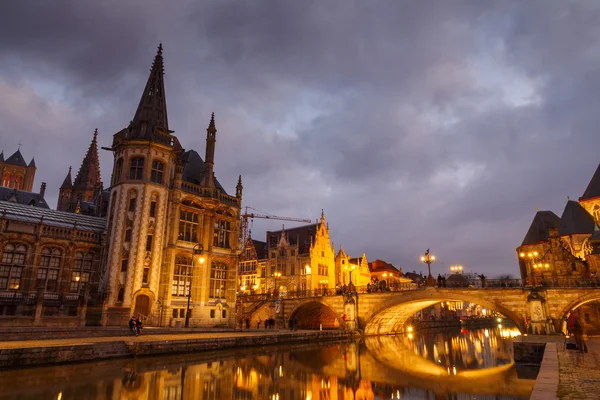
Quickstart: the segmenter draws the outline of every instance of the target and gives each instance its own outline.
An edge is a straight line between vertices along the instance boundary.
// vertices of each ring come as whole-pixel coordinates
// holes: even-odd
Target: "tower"
[[[93,138],[76,177],[73,182],[71,178],[71,167],[69,167],[69,171],[59,191],[59,197],[57,205],[57,210],[62,211],[75,212],[79,212],[83,204],[89,205],[93,202],[96,191],[102,188],[102,183],[100,177],[100,169],[98,153],[97,140],[98,130],[96,129],[93,134]]]
[[[114,159],[108,214],[107,233],[108,237],[107,266],[109,270],[109,323],[121,324],[128,319],[130,313],[148,315],[158,297],[165,229],[167,220],[169,189],[175,178],[176,167],[182,152],[179,142],[169,129],[168,124],[164,85],[164,69],[161,44],[152,65],[149,77],[133,119],[127,128],[121,130],[113,136],[112,148]]]
[[[35,161],[32,159],[29,164],[26,163],[19,149],[4,161],[3,152],[0,156],[0,187],[6,187],[31,192],[33,185],[36,169]]]

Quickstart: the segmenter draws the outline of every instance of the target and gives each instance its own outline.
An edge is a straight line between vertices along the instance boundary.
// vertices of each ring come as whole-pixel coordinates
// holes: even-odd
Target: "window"
[[[213,244],[215,247],[226,248],[230,248],[230,242],[231,224],[229,221],[221,220],[216,220],[214,227],[213,240]]]
[[[121,262],[121,272],[126,272],[128,267],[128,256],[123,256]]]
[[[149,282],[149,277],[150,267],[149,265],[145,265],[143,269],[142,284],[146,284],[146,286]]]
[[[150,208],[150,217],[155,219],[156,215],[157,200],[156,196],[153,196],[151,201]]]
[[[27,251],[27,247],[23,245],[9,243],[5,245],[0,263],[0,289],[18,290],[20,288],[21,280],[25,263],[25,256]]]
[[[328,269],[327,265],[322,264],[318,264],[318,275],[324,276],[328,276]]]
[[[226,310],[222,310],[222,318],[226,318]]]
[[[189,211],[183,210],[183,208],[180,212],[179,240],[198,243],[197,235],[199,218],[199,214]]]
[[[211,264],[211,272],[210,279],[209,298],[225,298],[226,291],[227,277],[227,266],[225,263],[216,261]]]
[[[37,289],[43,289],[49,292],[56,292],[58,289],[58,279],[61,261],[62,259],[62,253],[59,249],[45,248],[42,251],[42,255],[40,261],[40,266],[37,273]]]
[[[276,258],[276,252],[271,252],[271,258]]]
[[[151,181],[155,183],[162,184],[163,182],[163,178],[164,164],[159,161],[155,160],[152,162],[151,177]]]
[[[113,184],[116,183],[117,183],[121,180],[121,176],[123,167],[123,158],[119,158],[116,163],[115,165],[115,169],[113,179]]]
[[[321,257],[324,257],[325,256],[324,251],[321,251]]]
[[[290,275],[295,275],[295,262],[292,262],[290,265]]]
[[[280,257],[284,257],[286,256],[286,252],[285,249],[280,249],[279,254]]]
[[[189,292],[191,286],[192,268],[192,259],[187,256],[180,255],[176,257],[175,264],[172,287],[172,296],[187,296]]]
[[[152,250],[153,235],[152,234],[148,234],[147,237],[146,248],[146,252],[151,252]]]
[[[215,311],[216,310],[212,309],[210,311],[210,318],[213,318],[214,320],[215,316]]]
[[[127,227],[125,231],[125,237],[124,241],[126,242],[130,242],[131,241],[132,231],[131,227]]]
[[[251,255],[251,251],[252,250],[248,249],[246,251],[246,259],[250,259]]]
[[[136,198],[130,198],[129,203],[128,211],[130,212],[134,212],[135,211],[136,203]]]
[[[118,292],[117,298],[117,302],[123,302],[124,298],[124,289],[125,288],[121,287]]]
[[[129,179],[132,180],[142,180],[143,176],[144,162],[144,158],[140,157],[136,157],[131,159],[130,166],[130,170]]]
[[[294,257],[295,255],[295,250],[290,250],[290,256]]]
[[[72,273],[71,272],[70,292],[74,293],[78,293],[82,289],[85,284],[89,282],[92,267],[93,255],[90,253],[77,252],[75,255],[75,260]]]

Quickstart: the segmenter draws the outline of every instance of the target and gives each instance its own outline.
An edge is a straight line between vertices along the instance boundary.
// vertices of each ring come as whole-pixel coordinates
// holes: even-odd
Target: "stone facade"
[[[185,151],[168,126],[164,85],[162,48],[159,48],[145,89],[133,120],[128,127],[114,135],[112,147],[114,162],[109,201],[107,231],[108,243],[106,263],[109,274],[108,325],[124,325],[131,314],[142,315],[148,325],[181,325],[188,322],[191,327],[233,326],[235,320],[234,309],[239,249],[240,215],[242,192],[241,176],[238,182],[235,196],[228,195],[214,176],[214,154],[217,130],[213,114],[207,129],[206,142],[206,153],[204,161],[194,150]]]
[[[0,200],[0,325],[11,326],[25,326],[38,325],[51,326],[82,325],[86,323],[100,325],[104,290],[106,277],[101,267],[102,263],[105,223],[104,219],[67,213]]]
[[[35,161],[32,159],[29,164],[26,163],[19,149],[13,154],[5,160],[3,153],[0,153],[0,187],[12,188],[24,191],[31,192],[33,185],[36,169]]]

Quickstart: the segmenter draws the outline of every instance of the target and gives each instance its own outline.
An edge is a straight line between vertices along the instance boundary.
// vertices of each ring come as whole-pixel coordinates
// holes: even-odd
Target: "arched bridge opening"
[[[301,304],[296,307],[291,314],[287,322],[294,320],[298,329],[340,329],[340,322],[336,313],[330,307],[323,303],[315,301],[310,301]]]
[[[591,293],[580,297],[573,301],[569,302],[569,304],[561,310],[558,316],[560,325],[555,328],[559,331],[566,331],[566,319],[572,311],[584,321],[586,333],[595,335],[600,334],[600,293]]]
[[[372,311],[363,318],[364,330],[364,335],[384,335],[405,332],[405,327],[408,321],[418,312],[426,308],[442,302],[466,302],[476,304],[489,310],[501,314],[513,322],[520,331],[524,332],[522,317],[516,313],[492,301],[483,298],[455,293],[447,292],[429,292],[421,291],[403,296],[393,297],[376,307],[373,307]]]

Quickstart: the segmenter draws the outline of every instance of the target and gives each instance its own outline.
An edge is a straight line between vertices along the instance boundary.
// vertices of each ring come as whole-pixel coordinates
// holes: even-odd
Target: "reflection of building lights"
[[[453,374],[456,375],[457,371],[455,366],[453,366]]]
[[[282,367],[280,364],[279,369],[279,377],[283,377]]]
[[[413,334],[412,333],[408,333],[407,337],[409,338],[407,339],[413,339]]]
[[[413,331],[413,327],[411,326],[410,325],[407,329],[408,332],[412,332]]]
[[[62,392],[59,392],[57,396],[57,400],[61,400],[62,398]]]
[[[484,335],[485,337],[489,337],[489,333],[488,329],[485,329],[484,331]]]
[[[500,324],[498,324],[498,328],[501,329],[502,329],[502,325]]]
[[[304,400],[312,400],[312,391],[308,390],[307,389],[306,399]]]
[[[503,320],[501,318],[497,318],[497,322],[501,322]]]

